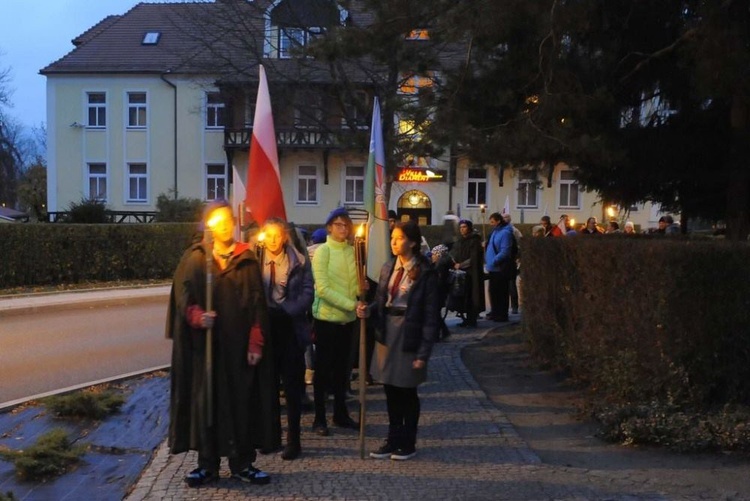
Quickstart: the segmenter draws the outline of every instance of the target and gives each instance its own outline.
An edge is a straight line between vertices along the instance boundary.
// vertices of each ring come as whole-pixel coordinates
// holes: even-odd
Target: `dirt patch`
[[[704,497],[712,493],[733,499],[750,499],[750,458],[735,455],[715,454],[682,454],[651,447],[637,447],[606,443],[595,436],[597,428],[594,422],[583,420],[579,411],[582,401],[582,392],[560,377],[538,368],[534,364],[522,340],[520,326],[494,328],[480,342],[467,346],[461,354],[464,362],[481,387],[492,401],[509,419],[519,434],[539,456],[545,464],[586,470],[622,474],[632,477],[643,477],[644,481],[656,481],[669,491],[668,486],[680,486],[675,492],[684,495],[686,487],[692,486],[696,496]]]

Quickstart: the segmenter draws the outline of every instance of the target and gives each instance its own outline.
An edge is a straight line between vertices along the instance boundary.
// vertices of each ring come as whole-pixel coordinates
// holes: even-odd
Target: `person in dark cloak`
[[[460,238],[454,245],[450,253],[455,263],[454,268],[458,270],[464,270],[467,274],[467,279],[464,306],[464,319],[460,326],[465,327],[476,327],[479,314],[485,310],[484,275],[484,257],[481,236],[473,230],[473,224],[470,220],[462,219],[459,223]]]
[[[226,202],[216,202],[206,209],[203,225],[212,220],[213,248],[202,242],[195,243],[183,254],[175,273],[170,296],[166,335],[173,340],[171,375],[171,398],[168,442],[171,455],[193,450],[198,451],[198,467],[186,476],[185,481],[191,488],[217,481],[221,457],[227,457],[232,478],[255,484],[266,484],[271,480],[269,475],[253,466],[257,449],[280,448],[280,414],[273,367],[273,348],[268,329],[268,315],[260,268],[255,254],[246,244],[234,241],[234,223],[231,209]],[[210,327],[212,331],[212,407],[208,408],[206,366],[206,334]],[[211,269],[213,279],[211,311],[206,311],[207,252],[212,252]]]

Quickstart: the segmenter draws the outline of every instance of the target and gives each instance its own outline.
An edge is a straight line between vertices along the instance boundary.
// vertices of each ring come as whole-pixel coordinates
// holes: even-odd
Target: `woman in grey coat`
[[[417,387],[426,380],[427,364],[440,326],[438,276],[431,263],[420,253],[421,233],[417,224],[411,221],[403,223],[398,221],[391,234],[391,249],[396,258],[382,267],[374,304],[368,306],[360,303],[357,308],[357,314],[361,319],[372,315],[376,328],[376,342],[371,368],[372,378],[383,383],[386,396],[389,421],[388,437],[379,449],[370,453],[370,457],[380,459],[408,460],[416,454],[416,440],[420,409]]]

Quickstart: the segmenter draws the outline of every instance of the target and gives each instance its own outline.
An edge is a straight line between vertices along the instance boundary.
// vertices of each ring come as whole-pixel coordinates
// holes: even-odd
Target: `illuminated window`
[[[429,40],[429,33],[427,29],[415,29],[408,34],[406,38],[408,40]]]
[[[418,93],[422,89],[428,89],[433,87],[435,80],[435,75],[431,71],[423,75],[411,74],[403,75],[400,87],[399,88],[399,93],[407,95],[413,95]]]

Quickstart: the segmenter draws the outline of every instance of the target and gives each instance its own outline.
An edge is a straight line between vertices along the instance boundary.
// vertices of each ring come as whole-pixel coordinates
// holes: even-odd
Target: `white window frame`
[[[227,200],[228,196],[227,192],[228,188],[228,180],[227,165],[220,163],[208,163],[205,168],[206,178],[206,188],[205,199],[206,201]],[[213,173],[210,172],[212,167],[215,168],[221,167],[223,170],[223,174]],[[217,196],[217,192],[221,188],[223,192],[221,196]]]
[[[486,169],[478,167],[471,167],[466,170],[466,181],[465,198],[464,202],[466,207],[479,207],[482,205],[488,206],[489,196],[488,173]],[[484,195],[482,199],[480,186],[484,186]],[[474,202],[470,202],[470,195],[474,194]],[[477,175],[480,171],[484,174],[482,178]]]
[[[539,185],[538,174],[532,170],[520,170],[517,175],[516,192],[516,209],[535,209],[539,207],[539,202],[540,198],[539,193]],[[529,193],[533,193],[534,197],[534,203],[529,203],[528,196]],[[524,200],[522,200],[522,188],[526,195]],[[522,177],[525,175],[532,176],[530,177]],[[524,187],[521,185],[527,185]]]
[[[364,205],[364,193],[365,167],[358,165],[350,165],[344,167],[344,181],[342,184],[343,191],[342,196],[345,205]],[[362,175],[356,175],[350,174],[350,169],[361,169]],[[348,195],[351,190],[354,198],[349,198]],[[358,200],[357,196],[358,190],[361,196]]]
[[[557,193],[557,205],[558,209],[581,209],[582,197],[579,181],[575,177],[573,170],[567,169],[562,169],[559,174],[559,179]],[[576,204],[571,204],[571,194],[574,193],[577,200]],[[563,191],[567,191],[567,203],[563,204]],[[573,176],[569,179],[563,179],[564,174],[570,174]]]
[[[297,205],[311,206],[312,205],[319,205],[319,192],[320,182],[318,172],[318,167],[313,165],[305,164],[297,166],[297,172],[295,188],[295,197]],[[314,174],[303,174],[302,172],[303,168],[314,169]],[[308,198],[310,191],[311,182],[313,185],[314,196],[312,199]],[[304,194],[300,188],[304,181],[305,189]]]
[[[108,173],[107,164],[104,162],[88,162],[86,168],[86,187],[85,187],[87,199],[106,203],[108,199]],[[92,172],[92,167],[103,167],[104,172]],[[95,193],[92,193],[92,185],[95,185]],[[101,195],[103,191],[103,198]]]
[[[148,175],[148,166],[146,162],[129,162],[126,167],[127,168],[126,177],[126,203],[148,203],[149,182]],[[133,170],[134,167],[143,167],[144,172],[140,172],[134,173]],[[135,182],[135,197],[133,190],[132,182]]]
[[[226,122],[226,111],[225,104],[221,100],[220,92],[205,92],[205,129],[224,129]],[[217,101],[211,102],[213,97],[217,98]]]
[[[107,93],[103,91],[86,91],[87,117],[87,128],[97,128],[101,129],[106,128],[107,116]],[[103,96],[103,102],[92,102],[93,96]]]
[[[148,96],[146,91],[129,91],[126,93],[127,101],[127,128],[132,129],[145,129],[148,124]],[[136,96],[143,96],[143,102],[133,102],[132,98]]]

